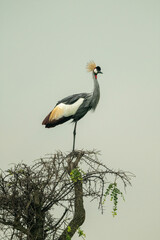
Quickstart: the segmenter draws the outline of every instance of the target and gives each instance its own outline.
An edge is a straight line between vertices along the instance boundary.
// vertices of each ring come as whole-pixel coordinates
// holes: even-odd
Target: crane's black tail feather
[[[47,121],[41,124],[45,125],[46,128],[51,128],[64,123],[64,122],[68,121],[73,117],[71,116],[67,117],[63,117],[57,120],[55,120],[55,119],[50,122],[48,121],[47,123]]]

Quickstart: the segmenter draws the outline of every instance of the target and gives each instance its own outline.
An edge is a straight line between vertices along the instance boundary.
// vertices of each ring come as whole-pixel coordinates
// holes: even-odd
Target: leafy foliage
[[[125,200],[123,194],[117,187],[117,183],[115,182],[113,183],[111,183],[108,187],[104,195],[104,199],[103,204],[106,200],[106,197],[109,196],[110,196],[110,200],[113,201],[113,209],[112,213],[114,217],[115,216],[117,215],[118,196],[120,195],[121,196],[123,200]]]
[[[69,226],[67,227],[66,240],[71,240],[71,238],[69,234],[71,231],[71,227]]]
[[[82,237],[84,240],[86,237],[86,236],[81,228],[79,227],[77,231],[79,237]]]
[[[82,229],[79,227],[77,230],[78,235],[80,238],[81,236],[83,240],[85,240],[86,236]],[[71,238],[69,234],[71,232],[71,228],[69,225],[67,228],[66,240],[71,240]]]
[[[84,172],[79,168],[75,168],[71,171],[70,176],[71,179],[74,183],[77,182],[79,179],[82,183],[83,179],[82,175]]]

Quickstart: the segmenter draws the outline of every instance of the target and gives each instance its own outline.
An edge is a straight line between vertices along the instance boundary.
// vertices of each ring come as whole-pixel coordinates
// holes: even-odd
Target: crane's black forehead
[[[99,66],[96,67],[97,71],[101,71],[101,67]]]

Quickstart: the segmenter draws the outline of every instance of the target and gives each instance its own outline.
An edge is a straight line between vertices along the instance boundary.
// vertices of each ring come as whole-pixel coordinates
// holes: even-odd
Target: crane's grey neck
[[[93,110],[95,110],[99,101],[100,97],[100,91],[99,84],[97,80],[97,75],[96,77],[94,73],[92,73],[92,75],[94,83],[94,87],[92,95],[91,106]]]

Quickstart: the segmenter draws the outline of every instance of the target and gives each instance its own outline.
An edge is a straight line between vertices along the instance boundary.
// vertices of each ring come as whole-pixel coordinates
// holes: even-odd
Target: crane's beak
[[[98,73],[102,74],[104,73],[100,71]]]

